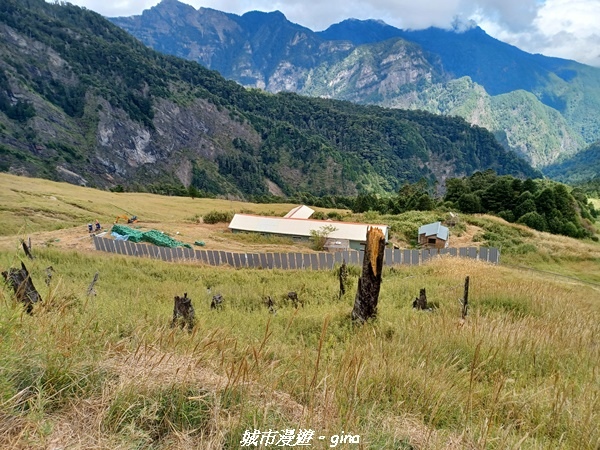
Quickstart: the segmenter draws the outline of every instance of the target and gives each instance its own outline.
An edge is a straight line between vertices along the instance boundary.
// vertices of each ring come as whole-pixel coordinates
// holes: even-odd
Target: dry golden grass
[[[349,292],[338,300],[338,280],[334,271],[239,270],[129,258],[70,248],[34,245],[36,260],[28,261],[18,245],[19,234],[5,237],[12,245],[0,248],[0,267],[4,270],[24,259],[45,301],[32,317],[23,313],[4,284],[0,290],[0,448],[35,449],[238,448],[244,430],[313,428],[317,434],[355,433],[361,435],[361,445],[345,445],[338,448],[460,449],[597,449],[600,444],[600,344],[600,286],[575,279],[594,278],[598,272],[598,244],[527,231],[540,253],[524,255],[539,265],[560,264],[574,279],[445,256],[420,266],[384,267],[377,321],[358,327],[349,321],[359,269],[351,267]],[[102,199],[87,199],[101,209],[113,194],[66,186],[31,182],[32,186],[17,188],[65,198],[64,211],[93,193]],[[187,291],[196,310],[197,325],[192,332],[169,328],[174,296]],[[149,209],[148,217],[164,217],[169,200],[139,197],[135,205]],[[410,304],[421,288],[426,288],[428,300],[438,306],[432,313],[413,310]],[[233,239],[217,227],[211,245],[268,245]],[[471,278],[469,315],[461,321],[461,299],[466,275]],[[174,212],[164,226],[180,227],[192,213]],[[284,300],[286,293],[294,289],[305,305],[297,310]],[[210,298],[220,292],[225,300],[223,311],[210,310]],[[86,296],[87,287],[95,272],[100,272],[96,296]],[[43,283],[45,268],[52,264],[56,273],[49,288]],[[271,315],[263,302],[267,294],[275,300],[276,313]],[[330,448],[330,441],[315,441],[312,448]],[[12,186],[30,182],[14,177]],[[204,200],[176,199],[172,201],[199,202]]]

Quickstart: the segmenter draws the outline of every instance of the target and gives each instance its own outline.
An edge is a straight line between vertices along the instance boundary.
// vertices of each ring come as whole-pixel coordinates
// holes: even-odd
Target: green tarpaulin
[[[159,246],[175,248],[176,247],[183,247],[192,248],[190,245],[176,240],[161,232],[156,230],[151,230],[144,232],[130,228],[124,225],[114,224],[111,230],[111,233],[115,233],[122,236],[127,236],[128,240],[135,243],[142,242],[148,242]]]

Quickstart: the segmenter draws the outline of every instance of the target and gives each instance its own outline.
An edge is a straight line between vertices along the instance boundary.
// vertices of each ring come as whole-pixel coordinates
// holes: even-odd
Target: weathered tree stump
[[[210,306],[211,309],[222,309],[223,303],[223,298],[221,294],[217,294],[212,297],[212,298]]]
[[[272,296],[266,296],[265,300],[265,304],[271,314],[275,314],[276,312],[275,304],[274,303],[271,297]]]
[[[189,331],[191,332],[195,324],[195,314],[194,309],[191,303],[191,298],[187,297],[187,293],[184,293],[184,297],[174,296],[174,304],[173,319],[171,325],[171,329],[177,325],[182,329],[187,325]]]
[[[292,302],[293,306],[296,308],[298,308],[301,304],[303,307],[303,303],[299,300],[297,292],[293,291],[291,291],[287,293],[286,299]]]
[[[35,288],[32,281],[29,273],[24,263],[21,261],[21,269],[11,268],[7,271],[1,272],[4,278],[14,291],[18,301],[22,302],[25,306],[27,313],[31,314],[35,303],[42,301],[42,298]]]
[[[428,306],[427,301],[426,290],[427,289],[423,288],[419,290],[421,291],[418,298],[417,296],[413,302],[413,308],[420,310],[425,310],[429,309]]]
[[[344,258],[342,265],[340,266],[339,273],[339,284],[340,282],[339,297],[340,299],[345,294],[346,290],[347,283],[348,277],[348,271],[346,263]]]
[[[382,274],[385,244],[385,237],[383,233],[379,228],[369,227],[367,233],[367,238],[363,261],[362,274],[358,281],[358,286],[352,316],[352,320],[363,323],[369,319],[376,317],[378,300],[382,278]]]

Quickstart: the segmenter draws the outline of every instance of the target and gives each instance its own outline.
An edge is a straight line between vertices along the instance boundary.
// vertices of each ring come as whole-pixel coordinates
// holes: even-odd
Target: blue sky
[[[432,26],[447,28],[457,18],[466,21],[474,21],[491,36],[530,52],[570,59],[600,67],[600,0],[420,0],[330,0],[322,1],[274,0],[179,0],[196,8],[206,7],[232,13],[241,14],[250,10],[269,11],[278,10],[284,13],[289,20],[317,31],[348,18],[367,19],[380,19],[393,26],[408,29],[420,29]],[[138,15],[144,10],[156,5],[161,0],[68,0],[73,4],[80,5],[109,17]]]

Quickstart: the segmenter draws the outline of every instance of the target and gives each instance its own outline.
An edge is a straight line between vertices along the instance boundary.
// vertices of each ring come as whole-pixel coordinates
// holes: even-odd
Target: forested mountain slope
[[[274,95],[246,89],[195,63],[153,51],[96,13],[67,4],[50,4],[42,0],[4,0],[0,5],[0,170],[96,186],[159,191],[188,189],[216,195],[246,196],[273,193],[286,195],[305,190],[315,195],[394,191],[404,182],[424,178],[441,182],[447,177],[466,175],[487,168],[520,176],[539,175],[525,162],[503,148],[486,129],[472,126],[460,118],[447,118],[423,112],[411,112],[287,94]]]
[[[163,52],[196,61],[248,87],[257,87],[271,92],[290,91],[320,97],[409,109],[421,109],[440,114],[459,115],[469,122],[489,129],[506,148],[514,150],[536,167],[543,167],[564,156],[572,155],[600,137],[600,119],[596,113],[600,108],[600,69],[562,59],[530,54],[493,38],[477,27],[461,25],[452,30],[430,29],[413,31],[401,30],[376,20],[346,20],[319,33],[290,22],[279,12],[264,13],[255,11],[239,16],[205,8],[195,9],[176,0],[165,0],[137,16],[110,19],[151,47]]]

